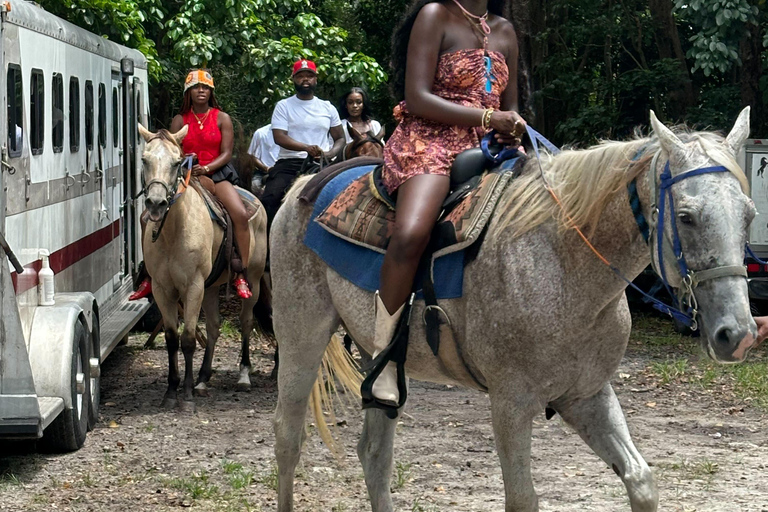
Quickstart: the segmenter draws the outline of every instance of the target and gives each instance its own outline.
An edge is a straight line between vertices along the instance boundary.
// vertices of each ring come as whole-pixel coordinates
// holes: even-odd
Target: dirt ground
[[[64,455],[38,454],[31,443],[0,444],[0,511],[168,511],[186,508],[202,511],[276,511],[276,472],[272,424],[277,389],[270,377],[272,351],[262,336],[252,342],[254,367],[251,392],[235,392],[239,346],[232,333],[221,338],[217,351],[211,397],[197,399],[197,413],[166,412],[159,407],[166,386],[167,358],[162,342],[153,349],[143,349],[146,335],[135,335],[112,354],[103,366],[101,420],[80,451]],[[627,355],[613,381],[636,444],[654,470],[661,497],[660,510],[680,512],[768,512],[768,414],[736,396],[727,383],[706,388],[685,383],[686,378],[663,384],[650,368],[652,363],[670,358],[670,349],[647,351],[634,336]],[[413,382],[407,412],[399,424],[396,446],[397,465],[392,484],[396,508],[401,511],[504,511],[504,490],[492,435],[488,397],[478,392]],[[629,511],[623,484],[558,417],[546,422],[543,414],[535,420],[533,439],[533,473],[542,511]],[[343,413],[339,429],[347,457],[338,465],[311,426],[296,486],[297,511],[370,511],[360,465],[354,452],[363,416],[357,409]],[[682,348],[682,355],[693,353],[694,364],[700,352]]]

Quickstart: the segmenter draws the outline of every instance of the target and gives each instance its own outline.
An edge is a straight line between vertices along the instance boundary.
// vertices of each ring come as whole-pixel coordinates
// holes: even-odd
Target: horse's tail
[[[335,430],[337,423],[334,407],[334,397],[340,395],[340,390],[348,399],[347,405],[359,406],[360,388],[363,379],[357,364],[344,347],[339,335],[334,333],[324,354],[321,366],[318,370],[318,376],[312,389],[310,397],[310,405],[320,437],[337,460],[342,461],[341,452],[338,448],[335,435],[331,432],[331,428]],[[330,429],[324,414],[328,414],[331,424]],[[337,382],[341,387],[341,391],[337,386]]]

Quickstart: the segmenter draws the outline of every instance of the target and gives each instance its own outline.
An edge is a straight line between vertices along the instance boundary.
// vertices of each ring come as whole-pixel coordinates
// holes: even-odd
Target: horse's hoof
[[[170,410],[175,408],[178,404],[177,398],[165,397],[161,403],[161,407],[164,409]]]
[[[204,387],[195,387],[193,390],[193,394],[198,397],[209,397],[210,395],[208,388],[203,386]]]
[[[180,400],[179,403],[179,407],[181,412],[186,413],[195,413],[196,411],[196,406],[194,401],[188,400]]]
[[[247,392],[251,390],[251,385],[250,381],[245,382],[241,381],[239,382],[238,382],[236,386],[236,390],[239,392]]]

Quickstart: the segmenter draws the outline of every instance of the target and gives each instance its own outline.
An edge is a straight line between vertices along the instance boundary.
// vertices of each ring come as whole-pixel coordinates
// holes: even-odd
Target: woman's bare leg
[[[243,269],[248,268],[250,244],[250,236],[247,211],[238,193],[230,182],[226,181],[222,181],[215,184],[215,195],[223,203],[233,222],[233,231],[238,247],[242,261]],[[237,277],[242,277],[239,273]]]
[[[414,278],[422,255],[429,242],[430,236],[441,210],[441,206],[449,191],[450,181],[448,176],[429,174],[411,177],[398,188],[397,197],[395,227],[383,263],[380,276],[380,296],[389,313],[396,311],[407,299],[411,292]]]

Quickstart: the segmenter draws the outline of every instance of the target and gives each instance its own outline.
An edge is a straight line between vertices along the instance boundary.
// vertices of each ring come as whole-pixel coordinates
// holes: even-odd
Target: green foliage
[[[697,29],[690,39],[691,46],[686,53],[693,61],[692,73],[701,70],[707,77],[717,72],[724,73],[735,64],[740,64],[739,49],[739,42],[743,35],[745,24],[749,22],[756,23],[759,11],[757,5],[751,5],[748,0],[675,0],[675,8],[680,17]]]

